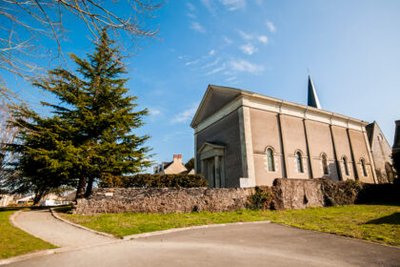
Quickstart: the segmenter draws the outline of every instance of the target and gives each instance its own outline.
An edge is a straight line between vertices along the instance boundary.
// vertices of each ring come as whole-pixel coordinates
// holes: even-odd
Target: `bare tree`
[[[13,143],[18,133],[18,129],[11,126],[9,122],[13,120],[12,114],[9,110],[9,105],[6,103],[7,99],[3,97],[0,101],[0,194],[4,187],[4,182],[8,180],[11,176],[15,174],[14,170],[10,166],[14,161],[16,159],[14,154],[8,150],[8,145]]]
[[[49,54],[59,58],[62,53],[62,39],[68,35],[68,22],[63,20],[68,16],[76,18],[92,37],[97,38],[104,27],[116,35],[123,34],[132,37],[150,37],[155,35],[157,31],[148,28],[145,23],[147,18],[151,18],[156,10],[160,7],[160,3],[155,0],[123,0],[119,1],[83,0],[0,0],[0,69],[24,77],[30,77],[39,67],[33,59],[44,55],[48,58]],[[43,38],[54,42],[56,49],[48,51],[48,47],[39,48],[43,42]],[[1,87],[0,92],[0,98],[4,94],[6,87]]]

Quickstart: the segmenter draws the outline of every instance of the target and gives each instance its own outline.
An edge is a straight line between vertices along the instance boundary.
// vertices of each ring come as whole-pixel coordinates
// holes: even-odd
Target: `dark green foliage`
[[[322,193],[324,197],[324,206],[330,206],[345,205],[354,204],[360,191],[361,191],[363,187],[361,183],[353,180],[349,180],[338,182],[333,181],[329,179],[321,179],[321,187]]]
[[[273,199],[273,194],[270,188],[266,187],[260,187],[256,186],[255,188],[255,192],[251,195],[248,198],[247,208],[249,209],[258,210],[263,209],[261,210],[269,209]]]
[[[359,193],[357,198],[356,203],[365,204],[385,204],[400,205],[400,184],[363,184],[363,188]]]
[[[88,60],[82,59],[74,55],[70,56],[78,66],[75,74],[64,69],[55,69],[50,71],[47,77],[36,80],[33,84],[51,93],[60,100],[58,104],[42,102],[52,110],[52,116],[44,118],[25,108],[15,108],[17,120],[15,126],[20,127],[21,131],[19,137],[20,145],[14,147],[21,154],[21,159],[17,167],[22,172],[21,185],[29,187],[33,184],[38,187],[43,186],[47,189],[56,188],[61,185],[74,185],[78,188],[77,197],[82,197],[86,190],[86,196],[90,195],[94,183],[110,176],[119,176],[138,172],[150,165],[146,159],[149,149],[143,145],[149,137],[136,135],[133,130],[143,125],[142,117],[147,114],[147,110],[134,111],[137,106],[135,96],[126,96],[128,90],[125,86],[127,79],[119,77],[126,72],[119,51],[112,47],[113,42],[108,37],[104,30],[93,54],[88,55]]]
[[[175,174],[166,175],[144,174],[137,174],[139,175],[130,176],[108,177],[108,180],[103,181],[100,185],[102,187],[122,187],[126,188],[130,187],[161,188],[169,187],[180,188],[207,187],[207,180],[203,176],[199,175]]]

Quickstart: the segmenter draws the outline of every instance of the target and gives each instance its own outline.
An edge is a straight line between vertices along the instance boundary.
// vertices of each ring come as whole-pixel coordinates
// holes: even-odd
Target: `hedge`
[[[132,176],[125,176],[113,177],[112,180],[104,181],[100,183],[100,187],[118,187],[127,188],[131,187],[150,188],[163,188],[167,187],[172,188],[182,188],[203,187],[207,187],[208,184],[206,179],[200,175],[176,174],[165,175],[145,174],[139,174]]]

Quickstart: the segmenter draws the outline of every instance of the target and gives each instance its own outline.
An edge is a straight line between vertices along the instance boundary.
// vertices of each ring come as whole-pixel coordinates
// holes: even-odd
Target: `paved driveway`
[[[73,250],[69,250],[51,255],[32,258],[31,260],[11,264],[8,266],[55,266],[59,267],[70,266],[164,266],[287,266],[400,266],[400,249],[342,237],[297,229],[269,223],[253,224],[231,225],[183,231],[127,241],[93,245],[89,247]]]

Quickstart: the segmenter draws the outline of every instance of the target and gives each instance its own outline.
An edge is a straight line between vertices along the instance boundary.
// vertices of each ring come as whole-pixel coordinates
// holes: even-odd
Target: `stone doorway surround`
[[[200,147],[198,154],[200,155],[201,165],[201,172],[205,177],[208,181],[210,187],[218,188],[225,187],[225,164],[224,162],[225,146],[223,145],[206,142]]]

